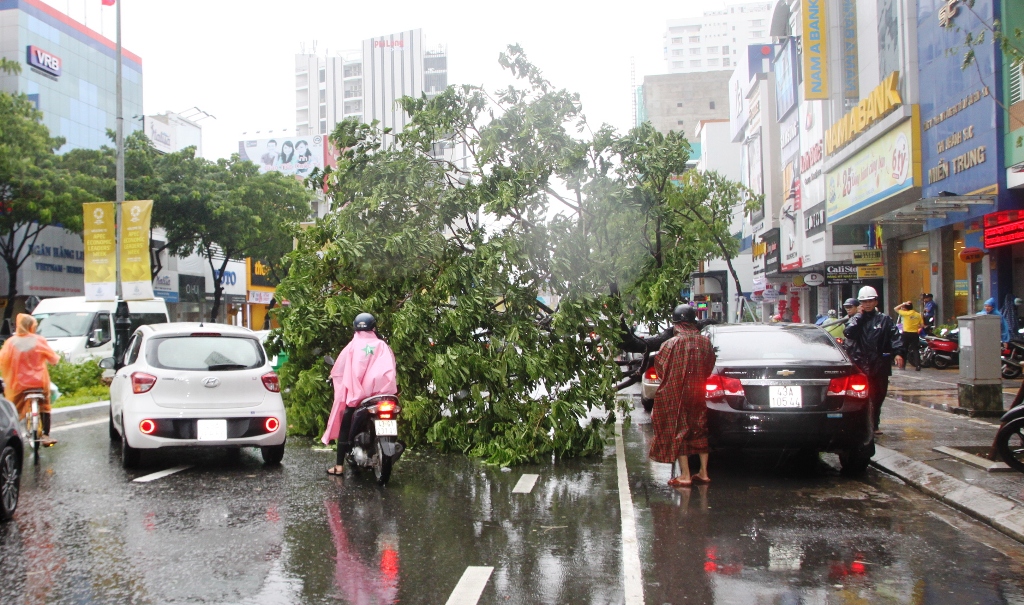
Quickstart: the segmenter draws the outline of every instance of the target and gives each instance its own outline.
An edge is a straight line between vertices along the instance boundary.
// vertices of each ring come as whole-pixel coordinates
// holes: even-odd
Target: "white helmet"
[[[869,286],[865,286],[860,289],[857,298],[862,301],[864,300],[877,299],[878,295],[876,291],[873,287]]]

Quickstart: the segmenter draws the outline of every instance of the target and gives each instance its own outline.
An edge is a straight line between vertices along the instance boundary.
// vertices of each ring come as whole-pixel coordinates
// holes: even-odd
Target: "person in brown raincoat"
[[[669,480],[672,487],[689,487],[693,482],[710,483],[707,468],[709,450],[706,402],[706,380],[714,368],[716,357],[712,343],[700,333],[695,310],[690,305],[678,305],[672,314],[676,335],[661,347],[655,359],[655,368],[662,382],[655,394],[652,421],[654,433],[649,456],[653,461],[671,464],[678,461],[681,474]],[[700,472],[691,478],[688,460],[690,454],[699,454],[701,466]]]

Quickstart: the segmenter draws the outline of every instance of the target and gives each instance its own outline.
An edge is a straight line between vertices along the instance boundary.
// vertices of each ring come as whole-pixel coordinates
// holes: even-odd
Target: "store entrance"
[[[900,301],[910,301],[918,304],[923,294],[930,291],[930,257],[928,251],[928,234],[902,241],[899,258],[900,272]]]

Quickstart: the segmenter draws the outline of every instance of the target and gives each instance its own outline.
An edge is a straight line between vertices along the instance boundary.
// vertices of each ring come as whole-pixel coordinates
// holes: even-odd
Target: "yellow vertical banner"
[[[826,15],[826,0],[801,0],[802,24],[802,37],[804,96],[806,100],[829,99],[828,56],[828,25]]]
[[[122,299],[127,300],[148,300],[154,298],[150,262],[150,227],[152,208],[152,200],[123,201],[120,231]]]
[[[116,257],[115,224],[115,202],[83,203],[84,276],[86,301],[113,301],[116,297]]]

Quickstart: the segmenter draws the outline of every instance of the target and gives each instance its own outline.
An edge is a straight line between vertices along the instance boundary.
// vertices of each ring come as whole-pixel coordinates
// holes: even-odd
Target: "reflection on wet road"
[[[229,604],[356,603],[445,603],[469,567],[491,567],[479,603],[623,603],[622,546],[614,448],[610,440],[604,458],[530,466],[506,472],[457,457],[407,452],[387,489],[378,489],[368,474],[331,478],[324,473],[334,454],[312,450],[308,441],[292,440],[281,468],[264,468],[254,452],[175,452],[150,455],[138,471],[123,471],[101,424],[64,432],[61,445],[45,451],[38,471],[27,465],[21,507],[14,522],[0,527],[0,603],[206,603]],[[667,488],[668,465],[651,465],[645,457],[649,427],[642,412],[623,433],[636,518],[646,603],[1020,603],[1024,597],[1024,547],[873,471],[863,482],[844,478],[823,463],[816,467],[766,456],[712,457],[712,485],[683,490]],[[132,480],[179,464],[192,467],[144,484]],[[529,493],[524,492],[522,474],[539,474]]]

